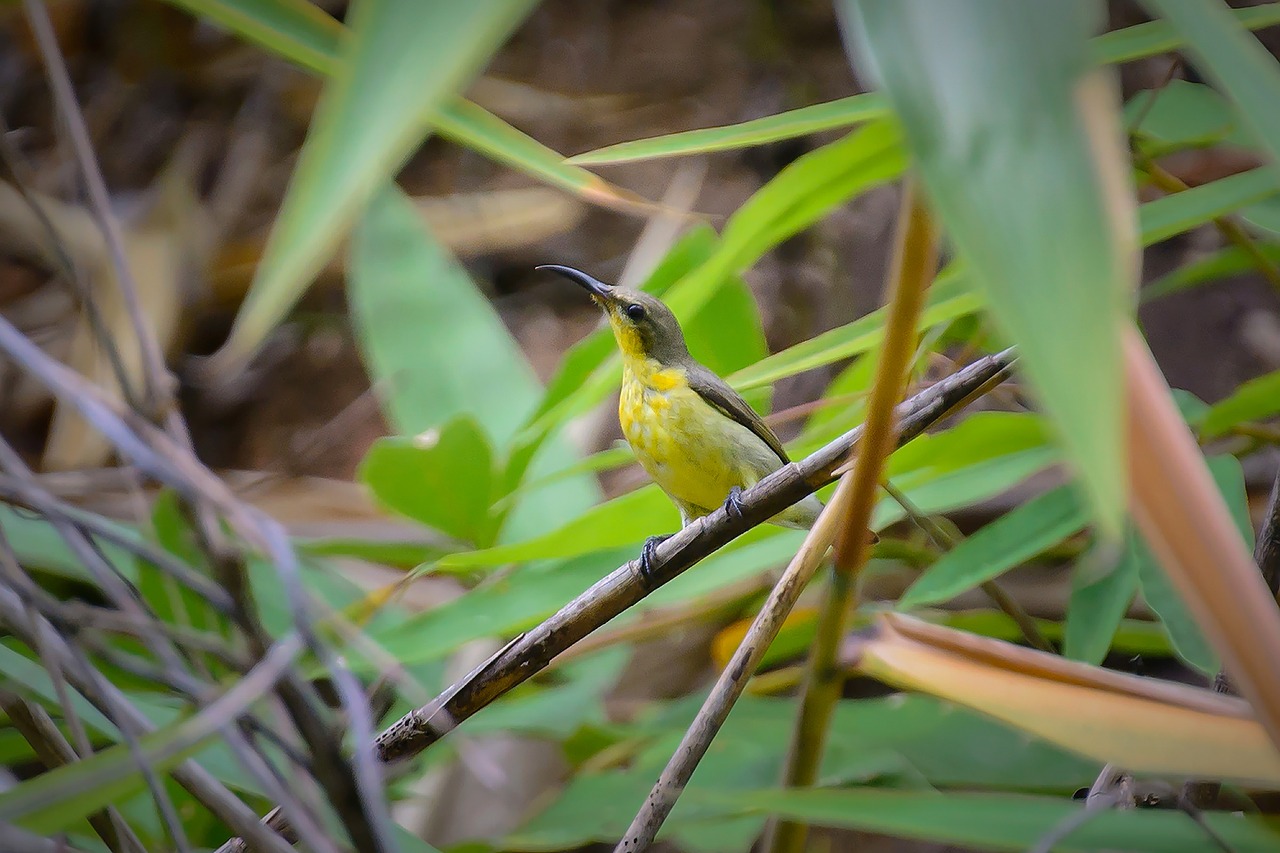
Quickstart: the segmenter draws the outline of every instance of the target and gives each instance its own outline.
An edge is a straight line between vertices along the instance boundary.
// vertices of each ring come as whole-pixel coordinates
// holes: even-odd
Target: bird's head
[[[551,271],[570,279],[589,292],[592,300],[606,313],[618,344],[624,355],[631,358],[651,358],[664,365],[676,365],[689,356],[682,331],[674,315],[666,305],[650,294],[606,284],[577,269],[560,265],[541,265],[536,269]]]

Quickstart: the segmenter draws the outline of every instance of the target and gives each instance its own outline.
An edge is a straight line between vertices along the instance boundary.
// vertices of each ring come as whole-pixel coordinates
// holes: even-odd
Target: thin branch
[[[784,782],[787,787],[811,786],[816,780],[831,720],[844,679],[836,664],[837,649],[846,632],[859,574],[870,555],[871,543],[868,532],[885,461],[899,440],[895,405],[905,391],[917,338],[917,325],[927,289],[938,267],[938,236],[928,212],[912,183],[904,188],[888,285],[885,334],[865,417],[866,436],[853,459],[853,491],[844,525],[837,535],[833,568],[806,666],[806,675],[786,763]],[[802,853],[809,830],[803,823],[783,819],[772,824],[764,850]]]
[[[1016,600],[994,580],[983,581],[980,587],[997,606],[1014,621],[1029,644],[1037,649],[1053,654],[1058,652],[1039,631],[1034,620]],[[911,519],[933,542],[936,547],[944,552],[954,549],[962,537],[958,531],[948,531],[932,517],[922,512],[907,496],[887,479],[882,485],[886,492],[898,503]]]
[[[654,549],[652,586],[641,579],[639,560],[633,560],[616,569],[532,630],[515,638],[495,655],[429,703],[409,713],[381,733],[376,742],[380,760],[389,763],[412,758],[434,744],[464,720],[547,667],[556,656],[722,546],[833,481],[864,430],[860,425],[799,461],[783,467],[742,493],[742,517],[730,516],[723,507],[673,535]],[[980,359],[904,402],[897,409],[900,442],[906,442],[952,412],[957,404],[1005,373],[1014,360],[1012,349]],[[270,827],[287,834],[287,823],[276,809],[264,819]],[[220,853],[246,850],[239,838],[220,847]]]
[[[615,853],[639,853],[648,849],[702,759],[799,598],[821,563],[847,510],[852,484],[852,475],[845,475],[830,503],[826,506],[779,581],[773,589],[711,691],[629,828],[615,848]]]
[[[124,303],[140,347],[144,372],[145,394],[150,416],[159,420],[173,403],[172,383],[161,350],[140,303],[136,283],[126,257],[122,232],[112,210],[106,185],[94,154],[92,144],[47,10],[42,0],[24,0],[24,7],[31,30],[44,64],[55,104],[69,136],[72,148],[84,181],[90,205],[102,229],[116,273]]]

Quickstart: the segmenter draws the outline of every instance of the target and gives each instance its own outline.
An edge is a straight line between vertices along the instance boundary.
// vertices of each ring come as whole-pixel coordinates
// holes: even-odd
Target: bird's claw
[[[744,508],[741,496],[742,490],[741,486],[734,485],[730,490],[724,505],[727,515],[731,518],[740,521],[744,520],[745,516]]]
[[[658,545],[670,538],[672,534],[657,536],[651,536],[646,539],[642,548],[640,558],[640,575],[645,584],[651,589],[655,587],[653,569],[654,553]]]

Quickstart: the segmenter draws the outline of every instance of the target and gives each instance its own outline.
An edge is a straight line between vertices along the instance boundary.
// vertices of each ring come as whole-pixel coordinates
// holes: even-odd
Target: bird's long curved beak
[[[546,264],[535,267],[536,270],[544,270],[554,272],[578,284],[594,296],[606,300],[612,293],[613,287],[600,281],[581,271],[568,266],[553,264]]]

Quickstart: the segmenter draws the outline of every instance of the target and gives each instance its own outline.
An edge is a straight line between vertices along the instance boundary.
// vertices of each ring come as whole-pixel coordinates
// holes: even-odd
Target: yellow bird
[[[752,408],[726,382],[690,357],[680,325],[669,308],[654,296],[606,284],[578,270],[563,265],[541,265],[537,269],[555,272],[582,286],[606,314],[623,357],[624,368],[619,405],[620,426],[641,465],[679,509],[683,527],[723,505],[730,514],[741,516],[740,492],[790,461],[779,439]],[[824,505],[812,494],[769,521],[783,526],[806,529],[813,525]],[[665,537],[648,538],[641,555],[641,572],[649,578],[653,550]]]

